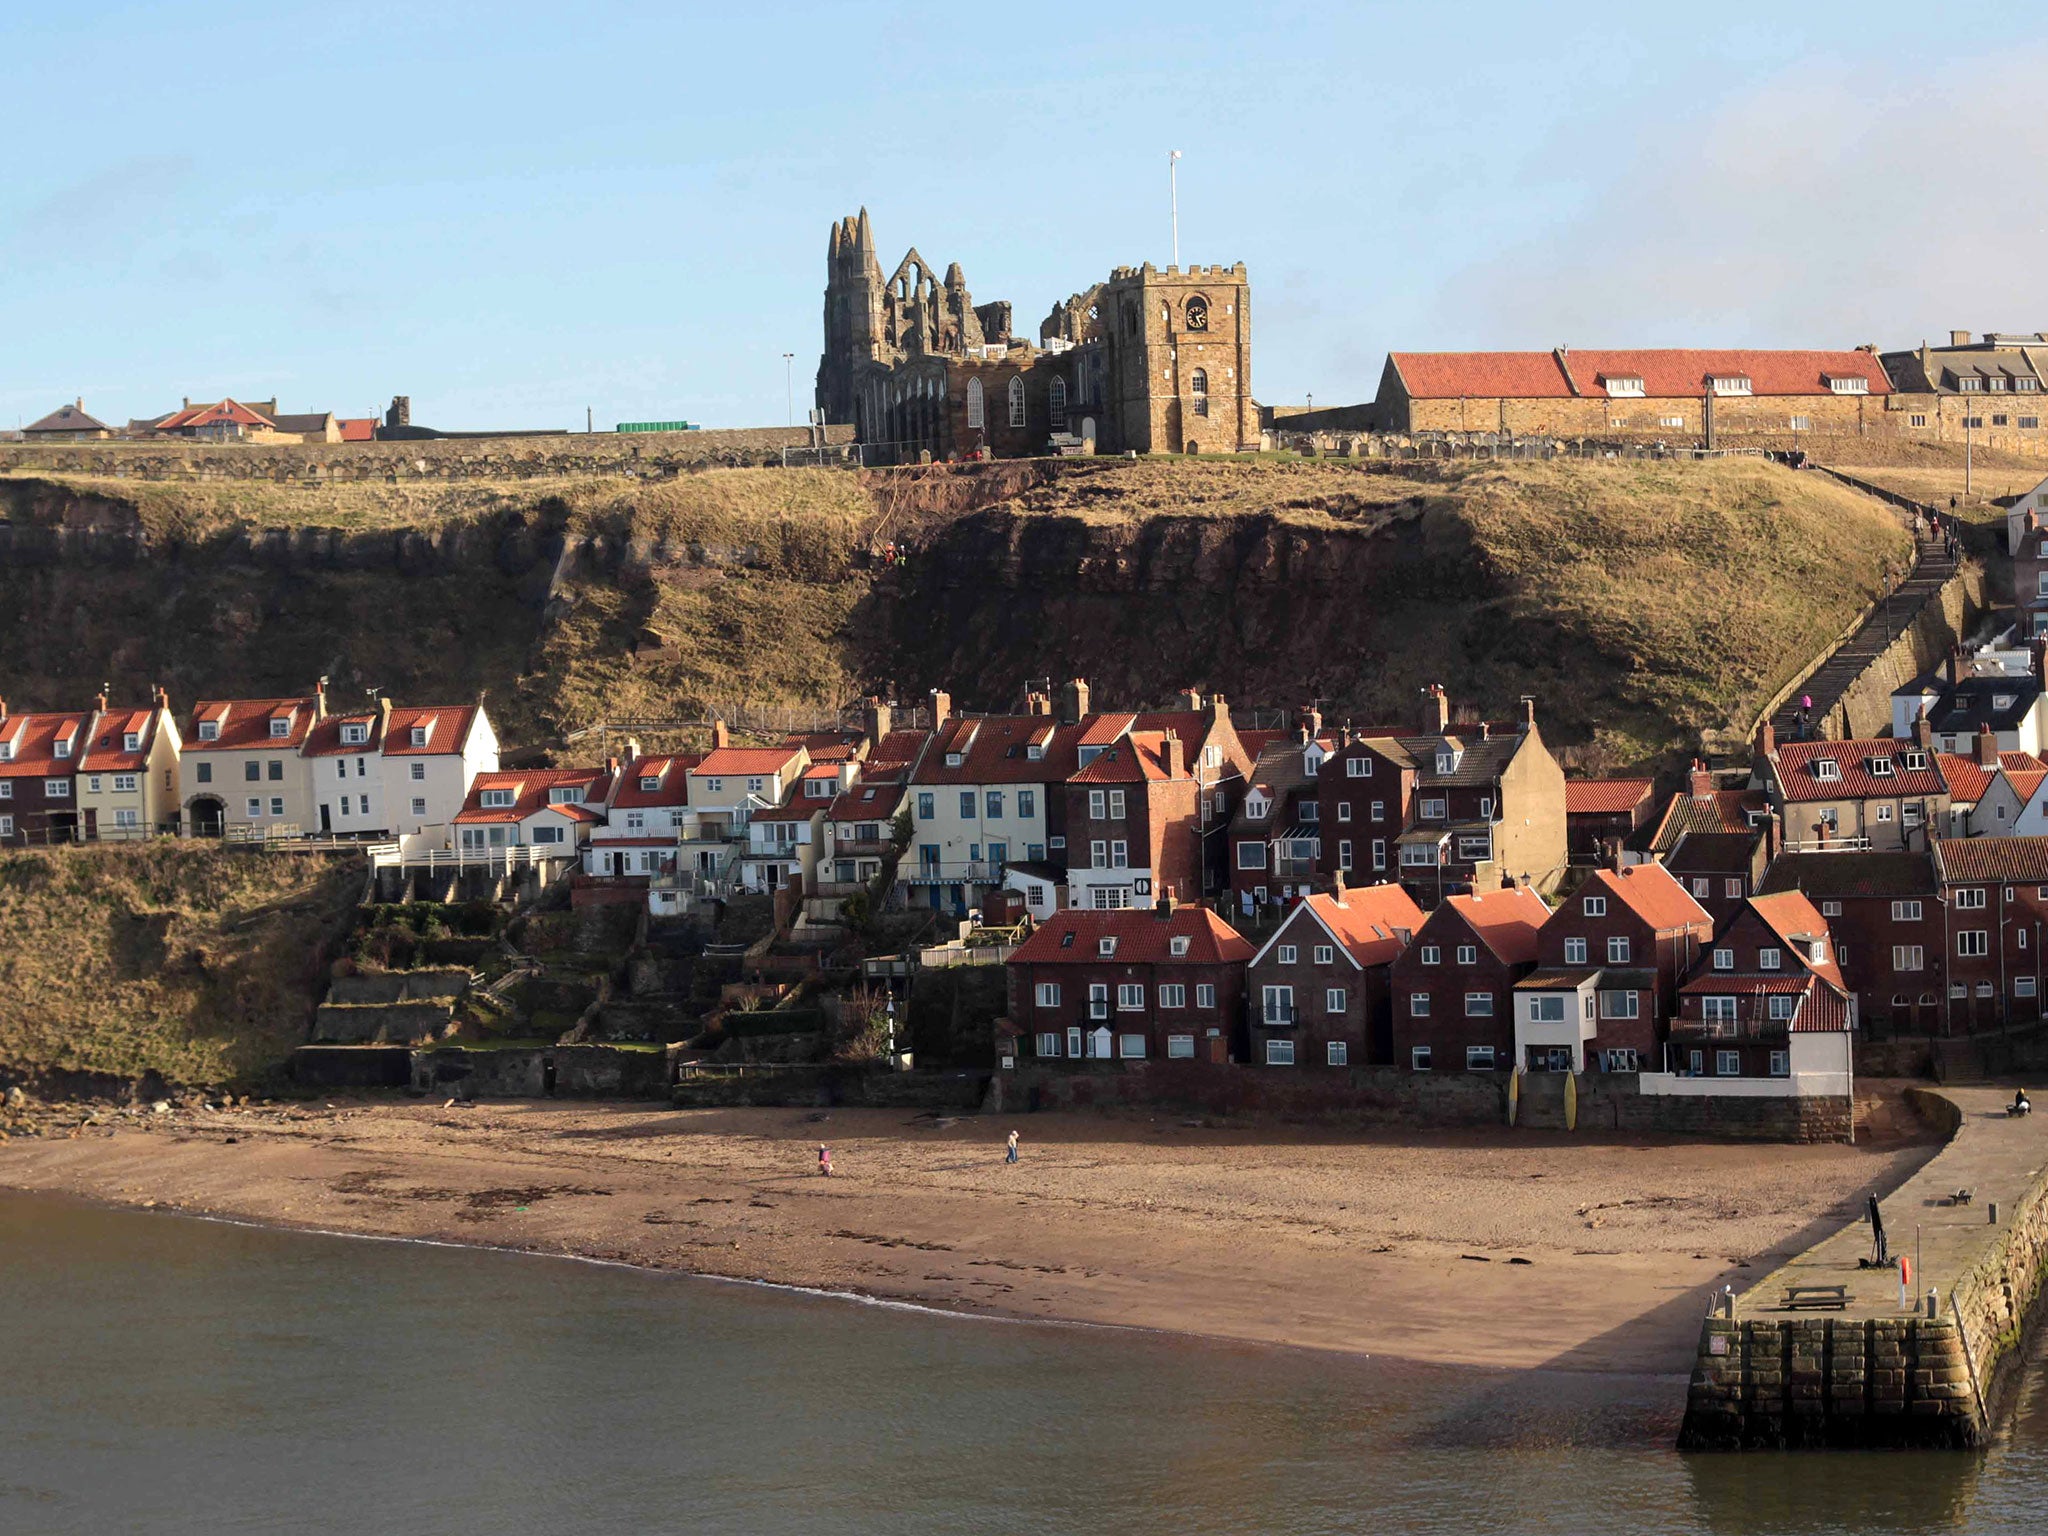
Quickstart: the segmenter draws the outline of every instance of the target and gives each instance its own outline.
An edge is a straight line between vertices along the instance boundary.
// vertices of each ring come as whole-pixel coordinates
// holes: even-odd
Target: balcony
[[[1672,1021],[1669,1032],[1672,1043],[1742,1042],[1782,1041],[1788,1036],[1790,1020],[1755,1016],[1736,1020],[1698,1020],[1679,1018]]]
[[[1003,865],[984,861],[906,863],[899,867],[899,879],[911,884],[994,883],[1000,879]]]
[[[1268,1005],[1263,1009],[1257,1021],[1262,1027],[1275,1028],[1292,1028],[1300,1021],[1299,1011],[1291,1006],[1282,1006]]]

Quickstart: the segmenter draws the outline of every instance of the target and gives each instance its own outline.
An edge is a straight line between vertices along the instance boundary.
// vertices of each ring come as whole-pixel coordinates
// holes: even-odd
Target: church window
[[[1049,392],[1049,405],[1051,421],[1051,431],[1064,432],[1067,426],[1067,389],[1064,379],[1056,377],[1051,381]]]
[[[966,411],[967,425],[973,429],[985,429],[985,412],[984,391],[981,381],[977,378],[969,381],[966,399]]]
[[[1208,413],[1208,382],[1205,369],[1196,368],[1191,375],[1191,391],[1193,398],[1193,407],[1195,415],[1206,417]]]
[[[1013,376],[1008,387],[1008,397],[1009,425],[1014,428],[1020,428],[1026,425],[1025,408],[1025,388],[1021,376]]]
[[[1209,312],[1208,301],[1198,294],[1187,300],[1185,308],[1185,328],[1190,331],[1204,331],[1208,329]]]

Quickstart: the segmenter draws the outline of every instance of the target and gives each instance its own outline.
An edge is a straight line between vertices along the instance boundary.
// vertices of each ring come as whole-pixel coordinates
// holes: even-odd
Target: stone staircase
[[[1849,690],[1898,636],[1909,629],[1927,605],[1937,598],[1960,564],[1946,554],[1940,539],[1923,536],[1924,524],[1910,514],[1919,505],[1888,495],[1884,499],[1899,505],[1917,540],[1914,565],[1886,599],[1880,601],[1861,625],[1829,654],[1822,664],[1793,690],[1771,719],[1779,741],[1803,739],[1798,717],[1800,697],[1811,696],[1814,705],[1804,734],[1809,738],[1827,736],[1827,724],[1837,712]],[[1869,489],[1857,482],[1839,476],[1857,489]]]

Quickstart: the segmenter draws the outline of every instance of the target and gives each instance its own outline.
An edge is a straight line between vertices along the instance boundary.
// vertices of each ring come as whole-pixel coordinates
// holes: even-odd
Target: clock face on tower
[[[1185,308],[1185,329],[1191,332],[1207,330],[1209,317],[1207,300],[1198,295],[1188,299]]]

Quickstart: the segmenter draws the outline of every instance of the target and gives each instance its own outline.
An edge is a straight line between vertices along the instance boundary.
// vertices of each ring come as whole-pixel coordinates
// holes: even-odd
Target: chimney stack
[[[1963,650],[1961,644],[1952,644],[1949,650],[1945,674],[1951,687],[1959,686],[1963,676]]]
[[[1026,692],[1025,701],[1025,712],[1027,716],[1050,718],[1052,711],[1051,698],[1046,694],[1034,690]]]
[[[1443,735],[1447,731],[1449,722],[1449,701],[1441,685],[1432,684],[1424,690],[1427,701],[1424,711],[1422,729],[1425,734]]]
[[[2037,682],[2048,687],[2048,636],[2036,635],[2029,641],[2030,662],[2032,672]]]
[[[1931,751],[1933,744],[1933,734],[1927,701],[1923,699],[1913,725],[1912,738],[1920,749]]]
[[[377,726],[375,739],[380,743],[387,743],[391,715],[393,706],[391,699],[387,696],[379,695],[376,700]]]
[[[1301,708],[1298,720],[1300,729],[1303,734],[1301,739],[1307,741],[1316,739],[1320,736],[1322,728],[1322,717],[1320,712],[1312,703]]]
[[[1342,907],[1347,905],[1345,898],[1347,889],[1346,884],[1345,871],[1339,866],[1333,870],[1332,881],[1332,895],[1337,906]]]
[[[324,674],[316,681],[315,698],[315,720],[324,720],[327,715],[327,705],[326,692],[329,679]]]
[[[1774,725],[1767,719],[1760,727],[1755,738],[1755,756],[1767,759],[1775,756],[1777,743]]]
[[[1782,845],[1780,816],[1776,808],[1772,807],[1765,813],[1765,855],[1767,864],[1777,856]]]
[[[108,685],[103,683],[100,691],[94,697],[94,709],[96,713],[103,714],[107,711],[109,706],[107,689]]]
[[[729,746],[730,739],[727,724],[720,718],[714,718],[711,729],[712,746],[714,750],[723,749]]]
[[[1085,679],[1075,678],[1063,685],[1061,692],[1061,722],[1067,724],[1074,724],[1090,713],[1090,687]]]
[[[1691,799],[1701,802],[1711,799],[1716,787],[1716,781],[1702,759],[1696,757],[1691,764],[1688,776],[1688,786]]]
[[[1183,745],[1177,733],[1169,731],[1165,734],[1163,755],[1168,778],[1178,780],[1187,776]]]
[[[931,729],[935,731],[942,729],[948,720],[952,718],[953,712],[950,694],[942,690],[935,689],[930,692],[931,714]]]
[[[863,730],[871,745],[891,733],[893,722],[893,708],[875,696],[870,696],[863,702]]]
[[[1163,920],[1171,918],[1176,909],[1176,902],[1171,887],[1162,887],[1155,901],[1154,910],[1157,916]]]
[[[1972,341],[1972,333],[1967,330],[1952,330],[1950,345],[1954,347],[1965,347],[1970,345]]]
[[[1536,728],[1536,720],[1535,699],[1533,695],[1522,695],[1520,699],[1522,710],[1522,729],[1524,733],[1534,732]]]
[[[2000,766],[2000,754],[1996,732],[1987,724],[1978,733],[1976,739],[1976,761],[1979,767],[1994,769]]]
[[[1219,723],[1226,723],[1230,721],[1230,714],[1225,697],[1220,693],[1211,694],[1209,702],[1212,718]]]
[[[1200,712],[1204,706],[1204,697],[1198,690],[1191,688],[1184,688],[1175,695],[1175,709],[1182,712]]]

